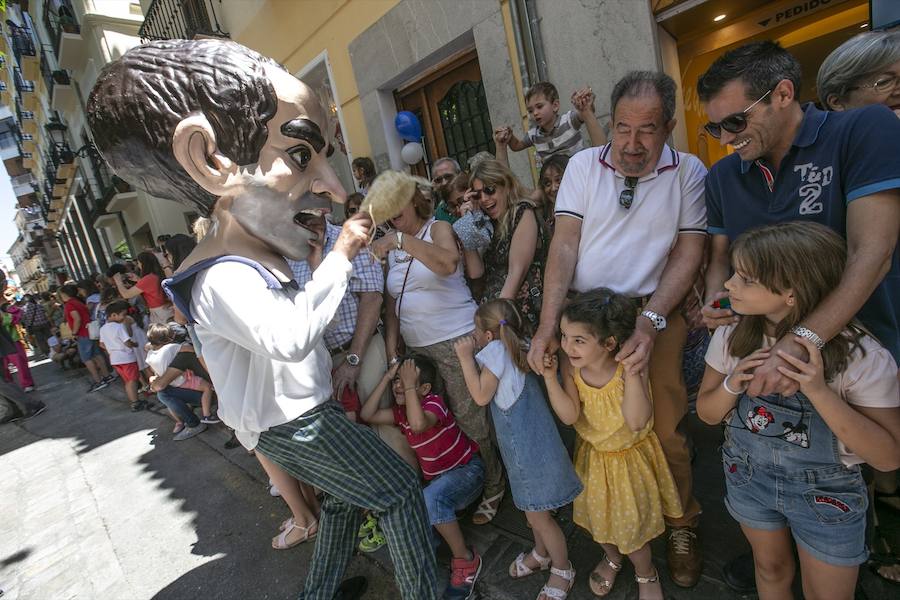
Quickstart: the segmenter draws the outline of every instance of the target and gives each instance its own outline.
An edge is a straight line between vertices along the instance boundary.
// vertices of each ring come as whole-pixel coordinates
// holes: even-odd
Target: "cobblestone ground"
[[[128,410],[120,382],[88,396],[86,374],[59,371],[53,364],[39,364],[33,368],[39,395],[49,410],[28,421],[0,425],[0,588],[3,599],[239,599],[285,599],[298,597],[313,548],[308,543],[287,551],[272,550],[269,541],[288,512],[281,500],[268,496],[265,476],[255,459],[242,449],[225,450],[226,430],[220,425],[189,441],[171,441],[171,422],[160,408],[134,414]],[[704,509],[700,531],[707,560],[702,581],[692,590],[677,589],[666,576],[663,540],[655,541],[654,550],[670,598],[722,599],[740,598],[721,583],[721,565],[748,548],[738,529],[722,505],[723,486],[718,451],[720,432],[689,419],[687,423],[697,443],[697,489]],[[486,559],[478,590],[480,599],[534,599],[544,581],[540,575],[512,583],[505,574],[511,559],[531,547],[524,520],[508,499],[493,524],[482,528],[466,527],[466,534]],[[586,576],[600,556],[597,546],[568,520],[572,512],[563,510],[559,518],[569,536],[571,557],[579,573],[572,600],[592,599]],[[347,575],[366,574],[371,584],[365,599],[397,598],[388,552],[384,550],[353,558]],[[889,588],[865,571],[856,597],[873,599],[896,598],[896,588]],[[636,598],[637,590],[627,566],[609,599]],[[885,515],[891,539],[900,548],[900,527],[895,516]],[[438,552],[441,573],[447,573],[448,558],[444,550]]]

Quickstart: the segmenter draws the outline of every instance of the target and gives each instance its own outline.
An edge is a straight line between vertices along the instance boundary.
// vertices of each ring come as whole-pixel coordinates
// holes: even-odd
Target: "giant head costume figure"
[[[279,266],[282,256],[299,260],[308,255],[309,241],[317,236],[311,224],[330,208],[331,201],[344,202],[344,191],[327,162],[329,121],[313,90],[286,72],[278,63],[234,42],[217,40],[174,40],[155,42],[136,47],[103,69],[88,99],[88,118],[97,148],[119,177],[153,196],[181,202],[216,220],[213,230],[192,261],[211,255],[237,253]]]

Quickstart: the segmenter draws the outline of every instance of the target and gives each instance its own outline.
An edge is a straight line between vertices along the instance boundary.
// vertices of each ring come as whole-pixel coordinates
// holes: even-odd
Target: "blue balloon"
[[[395,127],[402,139],[409,141],[420,141],[422,136],[421,124],[415,114],[409,111],[400,111],[395,118]]]

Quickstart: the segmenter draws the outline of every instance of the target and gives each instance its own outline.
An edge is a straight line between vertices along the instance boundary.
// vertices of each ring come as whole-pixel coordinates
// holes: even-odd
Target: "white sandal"
[[[568,584],[565,590],[555,587],[553,587],[548,584],[544,585],[539,593],[538,598],[542,595],[549,600],[565,600],[574,584],[576,573],[570,561],[570,569],[558,569],[551,566],[550,573],[566,580]]]
[[[310,533],[310,530],[317,526],[317,521],[313,521],[305,527],[297,525],[291,517],[289,526],[284,528],[280,534],[272,541],[272,548],[279,550],[286,550],[300,544],[311,540],[317,535],[317,531]],[[287,536],[295,529],[300,530],[303,534],[300,539],[291,543],[287,543]]]
[[[508,572],[511,578],[516,579],[522,578],[533,574],[535,570],[527,566],[524,562],[526,554],[521,552],[512,564],[511,562]],[[530,554],[533,559],[538,562],[540,571],[544,571],[550,569],[551,558],[539,555],[533,548]]]
[[[645,577],[639,576],[635,574],[634,578],[636,582],[640,585],[659,583],[660,579],[658,570],[654,569],[655,575],[649,577]],[[639,598],[641,597],[639,591]],[[663,593],[663,597],[665,596]]]
[[[496,515],[500,504],[504,496],[505,492],[501,492],[489,498],[483,497],[477,509],[473,515],[472,519],[473,525],[484,525],[492,521]]]
[[[619,572],[622,570],[624,561],[617,564],[611,560],[605,552],[600,562],[604,562],[613,572],[612,580],[604,578],[597,570],[596,566],[589,576],[589,586],[593,594],[598,597],[604,597],[611,593],[614,584]]]

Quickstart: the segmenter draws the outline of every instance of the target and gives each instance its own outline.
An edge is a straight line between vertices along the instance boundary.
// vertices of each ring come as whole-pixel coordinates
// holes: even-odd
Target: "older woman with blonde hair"
[[[484,498],[473,519],[476,524],[488,523],[495,515],[505,489],[499,456],[491,438],[486,409],[473,402],[466,386],[459,361],[453,346],[457,339],[471,335],[474,330],[474,316],[477,306],[466,283],[461,254],[451,224],[432,217],[432,204],[423,194],[414,178],[405,174],[389,172],[376,178],[368,197],[379,195],[380,179],[391,180],[394,198],[410,198],[389,221],[392,230],[371,244],[370,249],[378,257],[387,259],[385,315],[385,340],[387,357],[393,362],[401,353],[400,337],[408,349],[429,358],[436,364],[445,386],[447,402],[463,432],[478,444],[485,467]]]
[[[504,298],[514,301],[532,329],[536,326],[541,307],[543,268],[546,258],[547,244],[542,222],[536,215],[536,205],[529,197],[528,193],[508,167],[496,160],[485,160],[476,165],[470,176],[469,190],[466,195],[467,206],[463,210],[478,206],[494,223],[493,239],[481,258],[484,275],[482,301]],[[471,266],[473,257],[470,252],[467,257]]]

